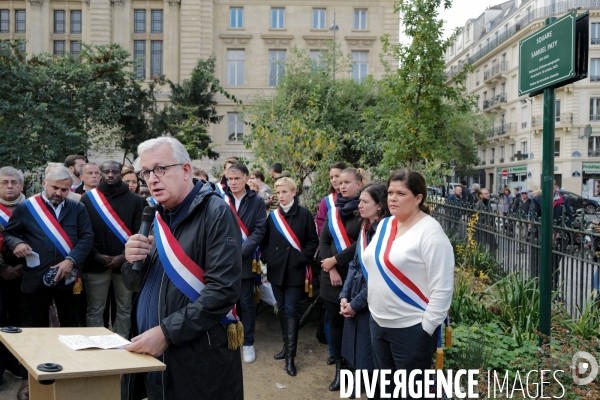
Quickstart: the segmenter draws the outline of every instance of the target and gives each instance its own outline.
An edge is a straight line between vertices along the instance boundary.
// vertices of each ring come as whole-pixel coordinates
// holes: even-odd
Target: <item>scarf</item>
[[[13,207],[17,205],[19,203],[27,199],[23,193],[20,193],[18,198],[16,200],[10,201],[5,200],[1,198],[0,199],[0,204],[1,204],[7,207]]]
[[[281,203],[279,204],[283,211],[287,214],[287,213],[291,208],[294,204],[295,200],[294,198],[287,206],[285,206],[282,204]]]
[[[563,196],[557,191],[555,191],[554,194],[553,204],[553,208],[554,208],[558,205],[566,203],[565,202]]]
[[[339,208],[339,211],[341,219],[345,226],[347,221],[355,217],[354,213],[358,208],[359,202],[360,204],[359,195],[351,198],[345,198],[338,194],[336,201],[336,207]]]

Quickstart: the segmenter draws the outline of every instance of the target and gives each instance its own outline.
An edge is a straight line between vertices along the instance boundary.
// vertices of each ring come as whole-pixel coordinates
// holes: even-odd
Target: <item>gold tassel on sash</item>
[[[73,287],[73,294],[78,295],[82,293],[83,287],[82,281],[79,275],[79,270],[77,270],[75,283]]]
[[[228,348],[230,350],[235,350],[242,346],[244,339],[243,327],[242,322],[238,321],[227,326]]]
[[[447,348],[451,348],[452,346],[452,329],[450,325],[446,326],[445,335],[445,347]]]
[[[261,270],[260,263],[255,259],[253,260],[252,261],[252,272],[257,274],[261,274],[262,271]]]
[[[442,348],[440,347],[438,347],[436,351],[436,361],[435,366],[436,370],[442,370],[444,365],[444,353]]]
[[[305,292],[309,292],[309,280],[307,279],[305,279]]]
[[[312,298],[313,296],[313,286],[311,283],[309,286],[308,296]]]
[[[259,287],[260,286],[255,286],[255,293],[254,300],[256,304],[260,303],[261,299],[261,293]]]

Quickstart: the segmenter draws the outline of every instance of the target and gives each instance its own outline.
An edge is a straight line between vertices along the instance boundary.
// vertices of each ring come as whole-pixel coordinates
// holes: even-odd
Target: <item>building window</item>
[[[593,157],[599,157],[600,155],[600,136],[593,136],[588,138],[588,156]]]
[[[591,40],[591,44],[600,44],[600,23],[591,23],[591,36],[590,34]]]
[[[53,54],[56,56],[64,56],[65,54],[65,41],[54,41],[53,48]]]
[[[355,81],[359,82],[368,75],[368,51],[352,51],[352,64],[353,68],[352,72],[352,76]]]
[[[527,128],[528,124],[528,106],[523,106],[521,116],[522,114],[522,126],[521,124],[522,129],[523,129]]]
[[[482,160],[481,160],[484,164],[486,161],[487,153],[486,149],[483,149],[482,152]]]
[[[146,10],[134,10],[134,33],[145,33],[146,31]]]
[[[245,53],[245,50],[227,50],[227,86],[243,86],[244,84]]]
[[[354,11],[354,30],[366,30],[367,28],[367,10],[365,9],[357,9],[355,10]]]
[[[501,161],[502,163],[505,157],[505,146],[500,146],[500,155]]]
[[[152,10],[151,13],[151,33],[163,33],[163,11],[161,10]]]
[[[9,33],[10,31],[10,11],[8,10],[0,10],[0,33]]]
[[[145,73],[146,64],[145,60],[146,54],[146,41],[134,41],[134,72],[137,79],[145,79],[146,74]]]
[[[65,11],[61,10],[55,10],[54,13],[54,34],[63,34],[66,32],[65,27],[66,23],[65,18]]]
[[[75,58],[79,58],[81,50],[81,43],[78,41],[71,41],[70,44],[70,51],[71,55]]]
[[[556,157],[560,157],[560,140],[556,140],[555,143],[554,156]]]
[[[528,154],[527,149],[527,141],[524,141],[520,144],[522,145],[522,149],[521,150],[522,154]]]
[[[315,29],[325,29],[326,11],[326,9],[315,8],[314,10],[313,8],[313,21],[312,28]]]
[[[227,125],[228,141],[233,142],[237,142],[243,140],[243,123],[241,118],[238,113],[227,113]]]
[[[25,33],[26,31],[26,11],[24,10],[16,10],[15,13],[15,33]]]
[[[561,119],[561,102],[560,100],[556,100],[555,109],[555,122],[559,123]]]
[[[490,164],[495,163],[495,148],[491,148]]]
[[[516,144],[514,143],[510,145],[511,153],[510,152],[512,158],[513,156],[514,158],[516,151]]]
[[[230,11],[230,28],[243,28],[243,8],[238,7],[236,8],[231,8]]]
[[[271,28],[274,29],[284,29],[285,27],[285,9],[283,8],[272,8],[271,19]]]
[[[600,59],[591,59],[590,62],[590,69],[589,73],[590,79],[591,82],[595,82],[600,81]]]
[[[151,41],[151,77],[159,76],[162,75],[163,68],[163,41]]]
[[[590,101],[590,121],[599,121],[600,119],[600,98],[591,98]]]
[[[279,82],[280,78],[282,78],[285,72],[285,68],[286,50],[269,50],[269,86],[276,86]]]
[[[71,11],[70,16],[70,33],[73,34],[81,34],[82,32],[82,11],[77,10],[75,11]]]

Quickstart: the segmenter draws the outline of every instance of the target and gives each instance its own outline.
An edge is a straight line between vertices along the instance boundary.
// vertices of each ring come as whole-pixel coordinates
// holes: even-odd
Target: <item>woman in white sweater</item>
[[[368,275],[368,303],[372,318],[370,323],[375,369],[406,370],[406,377],[413,370],[423,370],[432,368],[432,358],[436,348],[440,327],[447,315],[453,293],[454,257],[451,244],[438,222],[430,216],[430,209],[425,203],[428,188],[421,173],[405,169],[394,172],[388,181],[388,204],[391,216],[380,222],[376,233],[364,253],[363,257]]]

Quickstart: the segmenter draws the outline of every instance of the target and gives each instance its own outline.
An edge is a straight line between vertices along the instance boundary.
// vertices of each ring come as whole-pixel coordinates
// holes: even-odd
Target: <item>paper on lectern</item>
[[[131,342],[116,334],[111,335],[94,336],[74,335],[59,335],[59,340],[66,344],[69,347],[74,350],[78,350],[94,348],[105,349],[123,349]]]

